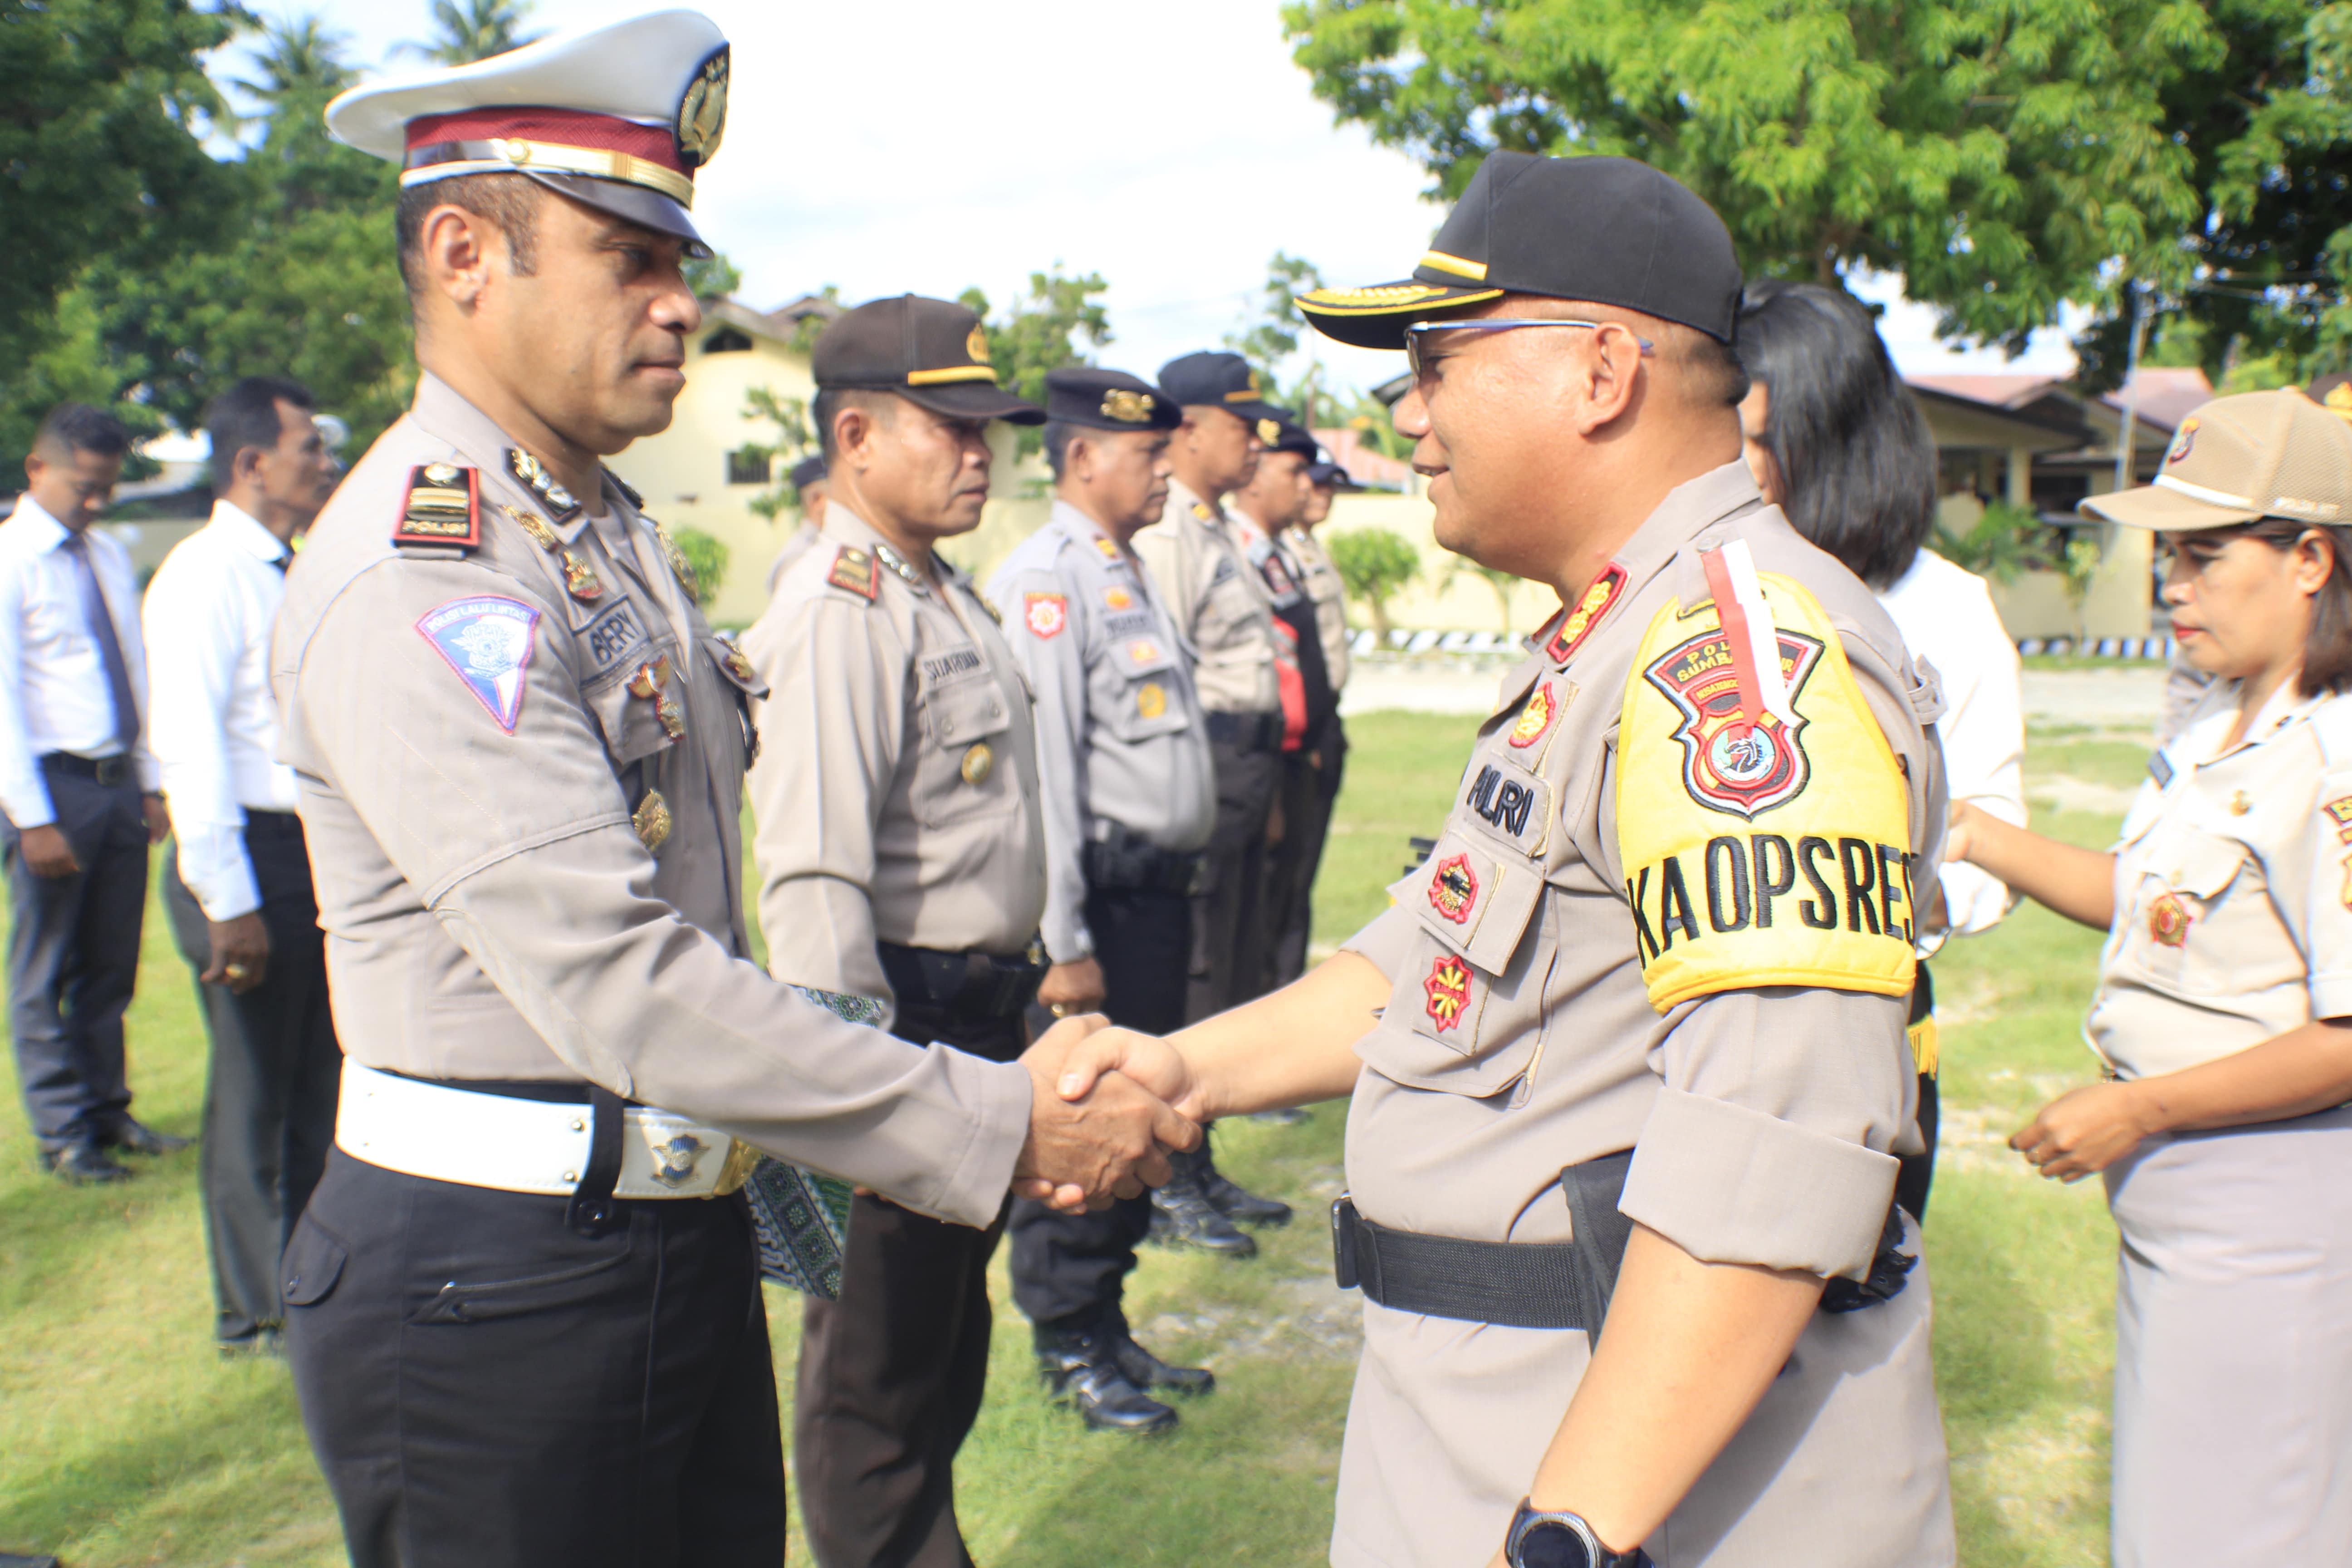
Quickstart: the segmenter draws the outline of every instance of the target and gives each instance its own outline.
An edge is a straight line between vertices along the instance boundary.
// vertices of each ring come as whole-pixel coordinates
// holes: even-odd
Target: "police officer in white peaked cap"
[[[413,407],[353,468],[289,574],[271,666],[313,867],[344,1070],[336,1150],[285,1256],[288,1342],[306,1423],[358,1565],[777,1565],[786,1526],[777,1409],[750,1219],[736,1189],[759,1149],[839,1174],[925,1214],[985,1226],[1013,1189],[1076,1203],[1131,1194],[1190,1128],[1129,1083],[1075,1118],[1054,1110],[1053,1069],[1087,1024],[1073,1021],[1020,1061],[993,1062],[854,1026],[769,978],[748,956],[738,825],[756,677],[695,608],[689,566],[602,458],[668,425],[698,310],[678,265],[703,245],[688,216],[696,171],[719,145],[729,74],[726,39],[700,15],[675,10],[342,96],[327,111],[335,135],[404,164],[396,227],[423,372]]]

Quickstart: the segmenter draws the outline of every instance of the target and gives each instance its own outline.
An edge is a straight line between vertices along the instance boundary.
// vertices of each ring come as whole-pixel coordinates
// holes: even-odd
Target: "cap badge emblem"
[[[1465,854],[1456,854],[1441,862],[1434,869],[1427,891],[1428,901],[1441,917],[1455,924],[1466,923],[1477,902],[1480,885]]]
[[[1106,393],[1099,409],[1105,417],[1127,424],[1145,424],[1151,419],[1156,405],[1153,397],[1149,394],[1128,389],[1111,389]]]
[[[1279,424],[1272,418],[1260,418],[1255,425],[1255,432],[1261,443],[1268,447],[1274,446],[1280,437],[1281,431]]]
[[[709,163],[718,151],[723,136],[728,105],[730,50],[723,45],[704,60],[682,95],[674,132],[681,160],[691,169]]]
[[[631,820],[634,830],[649,852],[657,851],[672,831],[672,817],[664,797],[658,791],[649,790],[634,810]]]
[[[993,752],[985,742],[974,743],[964,754],[959,771],[963,782],[975,786],[984,784],[993,773]]]
[[[2178,429],[2175,439],[2166,457],[2168,466],[2184,460],[2192,450],[2195,433],[2200,426],[2200,421],[2192,415],[2184,420]]]
[[[1159,683],[1147,683],[1139,689],[1137,696],[1137,713],[1143,720],[1155,720],[1162,716],[1166,710],[1166,692]]]
[[[989,363],[989,344],[982,326],[976,324],[970,331],[965,342],[965,347],[968,357],[977,363]]]

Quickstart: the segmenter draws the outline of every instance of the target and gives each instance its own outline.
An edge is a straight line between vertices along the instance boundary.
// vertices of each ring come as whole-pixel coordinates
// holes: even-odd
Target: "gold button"
[[[585,1123],[583,1120],[575,1119],[569,1123],[570,1130],[576,1132],[585,1131]]]
[[[960,769],[961,777],[969,784],[977,785],[983,784],[992,773],[993,755],[990,747],[984,742],[977,742],[965,752]]]
[[[2243,790],[2233,794],[2229,802],[2229,809],[2233,816],[2242,816],[2250,812],[2252,805],[2250,797]]]
[[[566,1171],[562,1174],[562,1180],[567,1183],[577,1184],[578,1177],[575,1172]]]

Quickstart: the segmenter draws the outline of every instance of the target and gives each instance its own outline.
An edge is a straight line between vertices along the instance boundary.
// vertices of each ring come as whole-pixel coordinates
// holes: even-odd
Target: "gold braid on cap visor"
[[[1296,297],[1300,308],[1310,312],[1332,315],[1402,313],[1440,299],[1449,305],[1473,303],[1501,297],[1505,289],[1463,290],[1453,287],[1413,283],[1356,289],[1319,289]]]
[[[639,185],[661,193],[690,210],[695,188],[690,178],[656,163],[625,153],[511,138],[493,138],[486,141],[443,143],[440,147],[470,155],[455,162],[435,162],[403,171],[400,183],[404,187],[457,176],[485,173],[541,171],[590,175]],[[428,155],[441,148],[418,149]]]

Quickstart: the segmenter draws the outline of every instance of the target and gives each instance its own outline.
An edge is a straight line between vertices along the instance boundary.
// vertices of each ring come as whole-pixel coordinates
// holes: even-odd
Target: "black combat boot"
[[[1090,1429],[1150,1436],[1174,1428],[1181,1419],[1175,1410],[1144,1394],[1120,1369],[1113,1337],[1103,1329],[1077,1329],[1041,1322],[1034,1327],[1034,1340],[1041,1374],[1054,1401],[1073,1405]]]
[[[1205,1368],[1176,1367],[1164,1363],[1136,1341],[1122,1314],[1115,1317],[1106,1325],[1106,1336],[1114,1341],[1116,1364],[1130,1383],[1141,1389],[1161,1389],[1182,1395],[1202,1395],[1214,1391],[1214,1374]]]
[[[1195,1247],[1225,1257],[1240,1258],[1253,1258],[1257,1250],[1255,1241],[1239,1229],[1209,1198],[1202,1184],[1202,1171],[1209,1166],[1204,1151],[1171,1153],[1169,1159],[1174,1173],[1169,1184],[1151,1192],[1153,1213],[1150,1239],[1168,1244]]]
[[[1285,1203],[1249,1193],[1216,1170],[1213,1163],[1206,1164],[1202,1175],[1202,1188],[1209,1202],[1228,1218],[1240,1224],[1270,1226],[1285,1226],[1292,1216],[1292,1208]]]

